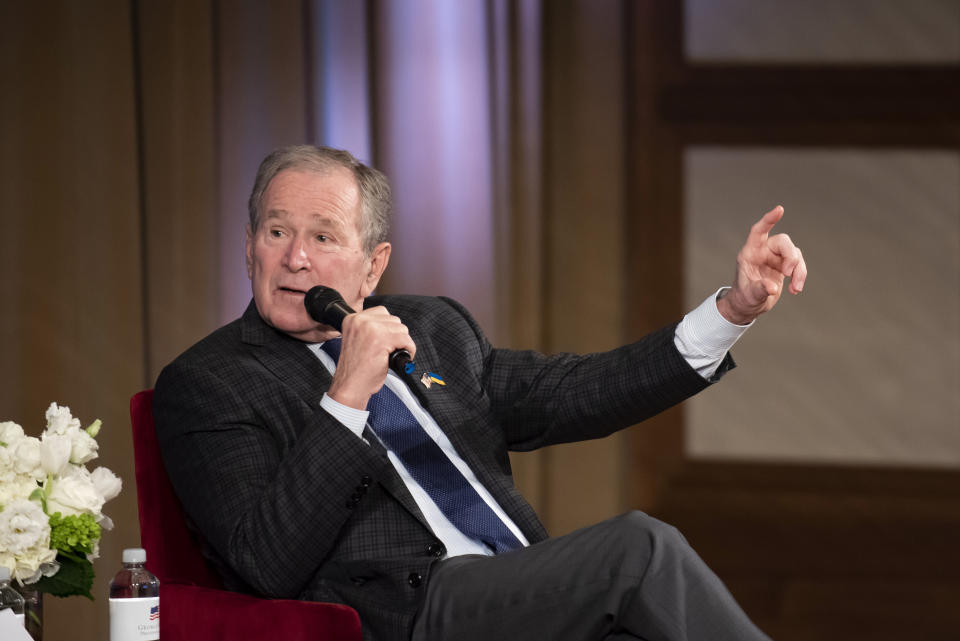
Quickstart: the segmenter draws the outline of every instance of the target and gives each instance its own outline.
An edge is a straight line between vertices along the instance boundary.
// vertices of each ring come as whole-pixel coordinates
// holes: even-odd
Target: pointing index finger
[[[765,241],[771,231],[784,215],[784,208],[779,205],[768,212],[756,223],[752,226],[750,234],[750,240],[754,243],[759,243]]]

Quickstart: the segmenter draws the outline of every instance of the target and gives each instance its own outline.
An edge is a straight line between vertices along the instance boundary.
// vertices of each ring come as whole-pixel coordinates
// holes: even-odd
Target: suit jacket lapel
[[[241,331],[241,340],[252,347],[252,353],[257,360],[283,383],[295,391],[315,412],[324,410],[319,406],[323,396],[330,385],[332,377],[322,363],[309,349],[306,344],[268,326],[261,318],[252,301],[244,313]],[[405,484],[384,454],[378,443],[372,446],[357,439],[357,446],[381,472],[377,476],[381,485],[416,518],[429,529],[427,522]]]
[[[491,456],[492,449],[486,439],[482,427],[490,420],[484,413],[470,410],[458,402],[455,394],[448,393],[444,390],[430,395],[431,414],[450,439],[457,451],[475,473],[479,481],[491,494],[513,521],[520,527],[532,543],[546,537],[546,532],[531,506],[519,493],[508,476],[496,472],[500,464]]]
[[[252,301],[243,316],[241,331],[241,340],[252,347],[251,352],[256,359],[286,385],[291,388],[313,408],[318,408],[323,395],[332,380],[322,363],[310,352],[306,344],[268,326],[260,317]]]
[[[533,543],[546,537],[546,531],[530,505],[520,494],[506,475],[496,473],[499,463],[489,455],[492,450],[483,432],[490,419],[485,412],[474,410],[462,402],[458,389],[434,384],[424,391],[428,404],[427,410],[448,437],[460,455],[473,471],[479,481]],[[410,385],[422,385],[421,378],[428,371],[442,374],[456,365],[439,363],[437,354],[430,340],[421,339],[416,331],[411,330],[418,349],[415,361],[416,369],[409,379]]]

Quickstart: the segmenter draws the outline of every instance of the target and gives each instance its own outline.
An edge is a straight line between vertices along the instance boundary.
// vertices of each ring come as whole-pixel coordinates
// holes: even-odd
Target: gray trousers
[[[649,641],[770,641],[748,618],[719,579],[698,556],[675,528],[637,511],[509,553],[492,557],[472,556],[455,557],[438,563],[429,577],[426,601],[416,620],[412,641],[596,641],[642,639]]]

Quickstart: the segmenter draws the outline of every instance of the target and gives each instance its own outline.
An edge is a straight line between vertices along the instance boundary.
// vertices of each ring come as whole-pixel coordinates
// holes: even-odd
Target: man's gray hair
[[[361,219],[360,228],[365,254],[370,255],[379,243],[386,241],[389,233],[389,223],[392,207],[390,185],[384,174],[358,161],[350,152],[323,146],[298,145],[279,148],[267,156],[260,164],[248,204],[251,231],[255,233],[260,223],[262,198],[269,184],[278,173],[288,169],[326,173],[340,166],[350,171],[356,180],[361,200]]]

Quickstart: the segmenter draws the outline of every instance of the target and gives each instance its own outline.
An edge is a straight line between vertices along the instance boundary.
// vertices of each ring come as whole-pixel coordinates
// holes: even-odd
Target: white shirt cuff
[[[342,424],[361,438],[369,413],[368,411],[356,409],[339,403],[324,393],[320,403],[321,407]]]
[[[727,353],[752,324],[741,326],[729,322],[720,313],[716,305],[717,296],[724,290],[730,288],[721,288],[686,315],[677,327],[675,334],[675,345],[682,356],[702,377],[708,380],[714,375]]]

